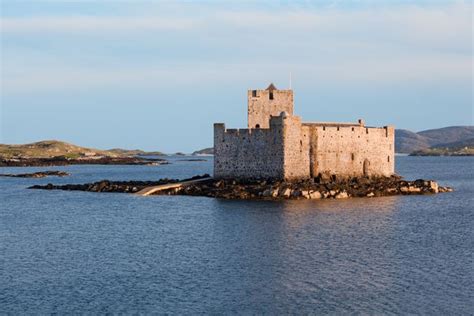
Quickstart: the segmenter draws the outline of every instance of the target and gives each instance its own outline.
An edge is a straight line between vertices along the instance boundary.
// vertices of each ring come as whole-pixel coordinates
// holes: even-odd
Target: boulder
[[[291,192],[292,193],[290,188],[282,188],[279,192],[279,196],[282,197],[287,198],[291,196]]]
[[[421,188],[420,187],[412,186],[404,186],[400,188],[400,190],[401,192],[406,194],[415,193],[419,193],[421,192]]]
[[[422,191],[422,188],[418,187],[410,186],[409,188],[409,192],[412,193],[418,193]]]
[[[409,187],[407,186],[402,186],[401,188],[400,186],[400,191],[403,193],[408,193],[409,191]]]
[[[274,198],[278,196],[279,189],[277,188],[275,188],[271,190],[271,197],[275,197]]]
[[[431,192],[434,193],[438,193],[439,191],[439,187],[437,182],[433,181],[428,181],[428,184]]]
[[[278,196],[279,190],[280,189],[276,188],[269,187],[259,194],[260,195],[264,197],[272,197],[274,198]]]
[[[449,187],[443,187],[439,186],[438,190],[440,193],[451,192],[453,191],[453,189]]]
[[[311,198],[310,193],[310,191],[306,190],[302,190],[301,192],[301,196],[305,198],[305,199],[309,199]]]
[[[322,194],[318,191],[310,191],[309,195],[310,199],[320,199],[322,198]]]
[[[340,192],[334,197],[337,199],[341,199],[348,198],[349,196],[347,192],[343,191],[341,192]]]

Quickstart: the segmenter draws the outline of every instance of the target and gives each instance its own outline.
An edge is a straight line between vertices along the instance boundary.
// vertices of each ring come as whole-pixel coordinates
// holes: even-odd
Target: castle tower
[[[290,115],[293,115],[293,90],[279,90],[271,83],[266,90],[248,90],[248,128],[269,128],[269,121],[271,116],[278,116],[282,112],[286,112]]]

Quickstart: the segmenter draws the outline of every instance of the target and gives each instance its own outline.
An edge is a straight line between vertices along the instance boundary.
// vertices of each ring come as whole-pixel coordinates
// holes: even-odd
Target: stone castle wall
[[[309,143],[309,139],[308,135],[302,127],[302,125],[300,117],[283,114],[281,116],[283,120],[284,140],[284,179],[293,179],[310,178],[310,168]]]
[[[271,116],[279,116],[281,112],[286,111],[288,114],[293,115],[293,90],[270,90],[248,90],[248,128],[269,128],[269,121]]]
[[[284,177],[283,160],[283,147],[282,126],[276,120],[272,125],[271,129],[226,129],[224,124],[214,124],[214,177],[219,178],[271,178],[280,179]]]
[[[317,124],[303,124],[310,138],[310,165],[311,175],[314,177],[320,174],[324,176],[335,175],[339,177],[346,177],[368,175],[366,176],[378,175],[389,176],[394,174],[394,128],[390,127],[376,128],[366,127],[362,125],[344,126],[331,125],[327,126],[315,123]]]

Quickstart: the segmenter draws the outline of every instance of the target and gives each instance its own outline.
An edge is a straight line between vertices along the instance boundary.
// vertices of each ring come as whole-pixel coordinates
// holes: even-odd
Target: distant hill
[[[60,141],[52,140],[47,140],[28,144],[14,145],[0,144],[0,158],[41,158],[64,157],[73,159],[81,157],[92,157],[96,156],[113,157],[129,157],[139,155],[155,155],[160,152],[149,153],[139,150],[126,150],[122,149],[102,150],[83,147]]]
[[[213,155],[214,153],[214,148],[212,147],[207,148],[203,149],[193,152],[192,155]]]
[[[448,127],[423,131],[419,132],[417,134],[427,138],[430,140],[431,146],[437,145],[445,143],[450,143],[462,141],[469,139],[474,138],[474,126],[451,126],[453,127]]]
[[[434,148],[442,148],[461,149],[466,147],[470,147],[474,148],[474,138],[470,138],[465,140],[448,143],[440,144],[431,147]]]
[[[131,150],[123,149],[119,148],[115,148],[113,149],[107,150],[107,152],[117,154],[123,156],[164,156],[167,155],[159,151],[145,151],[137,149]]]
[[[395,132],[395,151],[398,153],[410,153],[416,150],[420,150],[429,148],[430,146],[429,140],[427,138],[407,130],[397,129]]]
[[[447,147],[445,148],[457,147],[464,147],[469,146],[469,141],[474,138],[474,126],[454,126],[427,130],[416,133],[406,130],[397,129],[395,139],[395,148],[397,153],[411,153],[417,151],[423,151],[432,148]]]

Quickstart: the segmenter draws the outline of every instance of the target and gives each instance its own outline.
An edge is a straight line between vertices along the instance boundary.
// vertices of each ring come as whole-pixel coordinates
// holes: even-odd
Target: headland
[[[146,152],[139,150],[128,150],[120,149],[102,150],[77,146],[69,143],[52,140],[20,145],[8,145],[0,144],[0,167],[37,167],[54,166],[77,165],[87,164],[102,165],[157,165],[169,163],[165,159],[144,157],[144,155],[150,155],[157,156],[163,154],[160,152]]]

